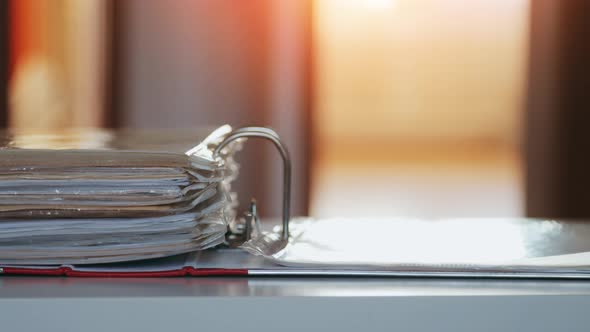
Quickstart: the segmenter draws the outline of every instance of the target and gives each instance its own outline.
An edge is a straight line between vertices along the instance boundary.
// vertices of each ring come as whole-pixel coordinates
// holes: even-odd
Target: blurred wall
[[[236,127],[247,125],[269,125],[275,127],[291,148],[294,161],[294,214],[305,214],[307,206],[307,125],[306,82],[300,73],[306,73],[306,64],[301,58],[304,53],[306,36],[298,12],[285,11],[282,6],[298,7],[307,1],[288,0],[284,1],[259,0],[243,1],[217,0],[189,0],[155,1],[129,0],[116,3],[116,60],[115,84],[119,91],[115,93],[116,123],[124,127],[149,128],[188,128],[198,126],[217,126],[227,123]],[[248,143],[238,157],[243,171],[237,185],[243,209],[251,196],[259,199],[261,212],[267,216],[280,216],[280,167],[277,154],[268,143]]]
[[[314,87],[312,57],[313,49],[312,0],[285,0],[277,1],[271,0],[269,51],[270,82],[268,95],[269,115],[268,123],[280,133],[281,137],[289,149],[293,162],[293,193],[292,205],[293,215],[309,215],[312,155],[316,137],[312,130],[312,96]],[[274,152],[270,165],[270,176],[273,180],[269,186],[268,204],[274,208],[273,215],[278,215],[277,207],[281,205],[281,196],[276,193],[282,192],[282,184],[279,180],[282,175],[282,166],[280,160]]]
[[[233,1],[197,1],[189,0],[155,1],[130,0],[121,5],[123,12],[120,46],[125,56],[121,61],[120,86],[124,93],[121,103],[120,123],[124,126],[149,127],[186,127],[227,123],[242,125],[264,117],[265,111],[262,99],[268,83],[263,65],[266,61],[266,53],[268,34],[267,10],[264,1],[250,1],[237,4]]]

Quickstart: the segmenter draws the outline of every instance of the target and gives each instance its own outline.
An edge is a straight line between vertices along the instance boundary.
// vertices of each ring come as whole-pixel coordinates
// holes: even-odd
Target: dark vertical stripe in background
[[[0,128],[4,128],[7,124],[8,102],[8,39],[9,18],[8,11],[8,0],[0,0]]]
[[[567,1],[532,1],[529,73],[528,109],[526,115],[526,174],[527,217],[590,219],[590,156],[588,152],[590,148],[590,98],[588,94],[590,83],[590,44],[587,39],[590,34],[590,2],[586,0],[571,0]]]
[[[107,53],[107,74],[104,81],[105,87],[105,106],[104,127],[109,128],[116,128],[120,126],[120,110],[121,88],[120,84],[121,80],[119,76],[121,71],[121,53],[122,49],[120,45],[122,29],[122,12],[124,9],[124,1],[112,0],[107,1],[107,20],[106,31],[109,49]]]

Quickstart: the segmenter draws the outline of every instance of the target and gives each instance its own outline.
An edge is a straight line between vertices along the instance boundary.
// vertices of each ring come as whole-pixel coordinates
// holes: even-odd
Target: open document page
[[[498,272],[563,272],[590,273],[590,224],[582,221],[563,221],[532,219],[462,219],[428,220],[401,218],[397,219],[353,219],[338,218],[321,220],[299,219],[291,221],[291,240],[281,246],[279,229],[255,238],[242,247],[251,253],[262,256],[276,264],[292,268],[323,268],[345,270],[413,271]]]

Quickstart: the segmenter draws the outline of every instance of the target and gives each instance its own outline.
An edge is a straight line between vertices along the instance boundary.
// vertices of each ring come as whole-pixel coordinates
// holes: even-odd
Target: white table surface
[[[0,331],[113,331],[117,330],[166,331],[186,330],[295,331],[323,330],[356,331],[362,330],[398,331],[590,331],[590,282],[566,281],[499,280],[367,278],[162,278],[158,279],[120,278],[85,278],[4,276],[0,278]]]

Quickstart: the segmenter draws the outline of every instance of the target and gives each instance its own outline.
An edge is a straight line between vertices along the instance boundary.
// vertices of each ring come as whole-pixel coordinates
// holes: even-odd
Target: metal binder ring
[[[277,133],[273,129],[262,127],[243,127],[229,133],[227,137],[218,145],[214,151],[214,156],[218,156],[223,148],[233,141],[242,138],[252,137],[257,138],[263,138],[271,141],[278,150],[283,160],[283,211],[282,222],[283,226],[282,231],[282,240],[288,240],[289,236],[290,205],[291,185],[291,163],[288,151],[281,141]]]

